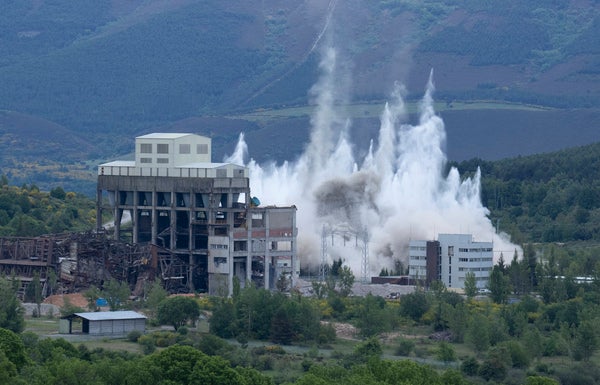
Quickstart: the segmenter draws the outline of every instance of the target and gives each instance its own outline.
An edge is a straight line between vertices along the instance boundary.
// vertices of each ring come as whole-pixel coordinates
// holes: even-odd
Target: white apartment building
[[[442,282],[449,288],[464,288],[465,275],[470,272],[474,274],[478,289],[487,287],[493,264],[493,242],[475,242],[471,234],[438,234],[438,241],[413,240],[409,241],[409,274],[411,278],[424,281],[427,286],[433,281],[438,280]]]

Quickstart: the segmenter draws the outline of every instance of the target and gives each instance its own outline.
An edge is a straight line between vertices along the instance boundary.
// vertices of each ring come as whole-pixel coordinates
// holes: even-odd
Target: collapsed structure
[[[114,239],[137,245],[152,245],[155,255],[154,264],[161,264],[160,275],[167,285],[185,287],[191,291],[206,291],[211,294],[231,294],[234,276],[238,278],[242,286],[250,282],[267,289],[274,288],[278,282],[291,286],[300,269],[296,255],[296,206],[282,207],[260,206],[260,201],[250,195],[248,171],[246,167],[228,163],[211,163],[211,138],[192,134],[166,133],[155,133],[135,138],[135,161],[115,161],[99,165],[98,171],[97,198],[97,229],[102,232],[105,227],[101,219],[109,214],[113,219],[111,226]]]
[[[409,245],[409,274],[412,279],[419,280],[424,280],[427,287],[432,282],[437,280],[452,288],[464,288],[466,273],[474,273],[477,288],[484,288],[488,286],[489,278],[493,265],[493,242],[475,242],[471,234],[438,234],[438,240],[429,241],[423,240],[410,240]]]

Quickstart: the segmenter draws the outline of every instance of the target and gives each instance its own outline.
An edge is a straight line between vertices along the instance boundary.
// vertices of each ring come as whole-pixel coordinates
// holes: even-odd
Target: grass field
[[[507,110],[530,111],[548,111],[553,109],[545,107],[521,104],[496,102],[494,101],[474,101],[470,102],[437,102],[433,104],[436,111],[457,110]],[[315,110],[315,106],[294,106],[285,108],[271,109],[261,109],[247,113],[229,116],[232,118],[242,119],[255,122],[266,121],[285,118],[294,118],[311,116]],[[376,117],[380,116],[385,105],[385,101],[371,103],[363,103],[351,104],[339,107],[346,117],[353,118]],[[407,113],[411,114],[419,112],[419,102],[406,102],[405,107]]]

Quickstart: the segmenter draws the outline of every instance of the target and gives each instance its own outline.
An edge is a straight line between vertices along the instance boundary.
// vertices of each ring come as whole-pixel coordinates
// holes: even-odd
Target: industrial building
[[[487,287],[493,264],[493,242],[475,242],[471,234],[439,234],[437,240],[430,241],[422,240],[410,240],[409,245],[409,276],[414,279],[423,281],[428,286],[433,281],[438,280],[444,283],[448,288],[464,288],[465,277],[468,272],[474,273],[478,289]]]
[[[134,330],[144,333],[146,321],[147,317],[134,311],[109,311],[105,312],[89,312],[75,313],[62,317],[59,322],[59,333],[63,334],[84,333],[82,334],[109,336],[123,336]],[[79,321],[76,328],[72,327],[75,320]]]
[[[137,137],[135,141],[135,161],[114,161],[98,166],[97,201],[97,227],[99,231],[109,227],[115,239],[134,244],[149,244],[158,249],[157,253],[169,258],[153,258],[163,264],[169,264],[169,268],[161,268],[161,278],[173,287],[178,285],[192,291],[205,291],[211,294],[231,295],[234,277],[238,277],[242,285],[252,282],[259,287],[274,288],[278,280],[285,280],[290,286],[299,273],[299,266],[296,255],[296,207],[261,206],[258,198],[250,196],[249,172],[246,167],[229,163],[211,163],[211,138],[183,133],[155,133]],[[104,226],[102,217],[112,217],[110,226]]]

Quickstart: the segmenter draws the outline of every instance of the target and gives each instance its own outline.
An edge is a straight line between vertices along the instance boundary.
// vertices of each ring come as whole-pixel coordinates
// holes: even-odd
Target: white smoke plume
[[[356,275],[360,273],[364,254],[349,234],[368,233],[368,254],[370,274],[376,274],[384,267],[391,268],[395,259],[407,266],[408,242],[412,239],[436,239],[439,233],[471,233],[476,241],[494,241],[495,260],[503,252],[506,258],[520,248],[510,243],[507,234],[497,234],[480,199],[480,173],[463,181],[455,167],[445,176],[446,157],[443,150],[446,136],[443,120],[434,112],[433,101],[434,87],[431,74],[420,107],[420,122],[415,125],[404,123],[406,113],[403,98],[404,89],[397,84],[390,100],[383,108],[379,136],[376,142],[372,140],[369,152],[363,159],[355,159],[352,145],[347,135],[350,122],[342,117],[336,102],[340,100],[336,95],[336,57],[334,49],[328,49],[321,63],[322,77],[313,89],[316,108],[311,120],[312,129],[309,142],[303,154],[296,161],[280,164],[259,165],[252,159],[245,165],[247,147],[242,134],[234,154],[225,161],[248,166],[250,173],[251,192],[267,205],[297,205],[298,249],[301,265],[317,265],[321,262],[323,229],[336,230],[346,235],[336,242],[334,234],[328,233],[327,262],[341,258],[351,267]]]

